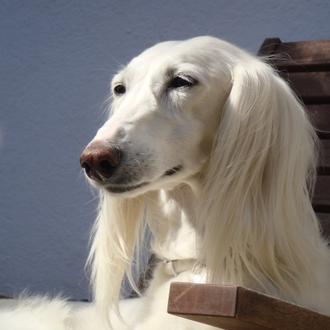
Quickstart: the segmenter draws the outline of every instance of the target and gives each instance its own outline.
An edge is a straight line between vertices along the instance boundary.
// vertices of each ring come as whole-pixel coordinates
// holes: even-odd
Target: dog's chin
[[[181,183],[180,178],[182,175],[182,166],[176,166],[166,171],[161,175],[152,180],[141,181],[134,183],[134,182],[127,184],[112,184],[110,183],[102,187],[107,193],[114,197],[126,198],[127,197],[136,197],[145,193],[156,190],[170,188],[174,188],[177,184]]]
[[[151,184],[148,182],[143,182],[141,183],[125,185],[109,185],[102,187],[106,190],[105,191],[114,196],[117,196],[134,197],[142,193],[146,190],[142,188],[147,188],[147,186]]]

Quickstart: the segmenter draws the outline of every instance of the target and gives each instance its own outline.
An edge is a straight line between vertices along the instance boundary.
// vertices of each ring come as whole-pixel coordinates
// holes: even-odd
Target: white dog
[[[24,327],[7,326],[6,329],[28,329],[23,315],[51,315],[58,329],[197,329],[212,328],[198,323],[170,316],[166,312],[169,284],[173,281],[192,281],[242,285],[307,307],[329,315],[330,295],[328,288],[330,275],[330,256],[327,244],[321,237],[318,221],[312,208],[309,194],[313,187],[315,170],[315,134],[301,105],[286,83],[263,61],[230,44],[212,37],[199,37],[185,41],[160,43],[139,55],[114,77],[112,84],[113,100],[109,118],[81,155],[81,163],[89,179],[100,191],[100,206],[91,252],[92,282],[95,295],[95,308],[74,308],[55,302],[20,303],[16,309],[3,311],[2,324],[7,324],[10,315],[15,315],[16,324],[24,323]],[[147,226],[152,234],[152,251],[162,261],[157,264],[149,287],[143,297],[120,302],[120,289],[125,273],[134,286],[131,273],[132,262],[142,245],[143,233]],[[49,327],[38,325],[42,329],[53,329],[54,323],[50,323]],[[123,321],[118,316],[120,311]]]

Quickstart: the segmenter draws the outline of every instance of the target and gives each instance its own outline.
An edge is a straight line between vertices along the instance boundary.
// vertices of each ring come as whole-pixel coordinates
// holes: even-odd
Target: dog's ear
[[[314,244],[318,238],[318,226],[310,201],[308,187],[314,176],[315,162],[315,134],[300,103],[286,83],[268,65],[257,59],[251,59],[235,66],[232,72],[232,87],[224,108],[208,166],[205,179],[200,207],[199,224],[203,233],[203,241],[201,249],[201,262],[206,263],[209,274],[209,280],[213,282],[232,282],[251,285],[251,280],[283,292],[284,296],[289,295],[301,284],[299,271],[306,274],[312,271],[307,269],[311,255],[301,254],[306,248],[305,244]]]

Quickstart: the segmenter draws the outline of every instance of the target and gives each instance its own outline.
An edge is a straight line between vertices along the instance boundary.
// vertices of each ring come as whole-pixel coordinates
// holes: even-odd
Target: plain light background
[[[84,265],[88,249],[89,232],[95,217],[96,202],[81,173],[79,166],[79,154],[104,120],[104,101],[108,95],[110,78],[120,66],[144,49],[160,41],[171,39],[183,39],[199,35],[213,35],[227,40],[253,52],[257,50],[266,37],[279,37],[284,41],[330,39],[330,2],[312,0],[233,0],[221,1],[211,0],[151,1],[117,0],[2,0],[0,4],[0,294],[14,295],[26,289],[33,293],[62,293],[77,299],[89,298],[88,283]]]

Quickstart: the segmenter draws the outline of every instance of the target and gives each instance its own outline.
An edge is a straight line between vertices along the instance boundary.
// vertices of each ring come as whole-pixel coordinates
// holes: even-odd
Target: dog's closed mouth
[[[168,170],[164,173],[164,176],[171,176],[177,173],[183,169],[183,166],[181,165],[177,165],[179,166],[176,166]]]
[[[142,183],[135,185],[118,186],[114,185],[109,185],[104,188],[109,192],[114,193],[122,193],[134,190],[143,186],[147,185],[149,183],[147,182],[142,182]]]

